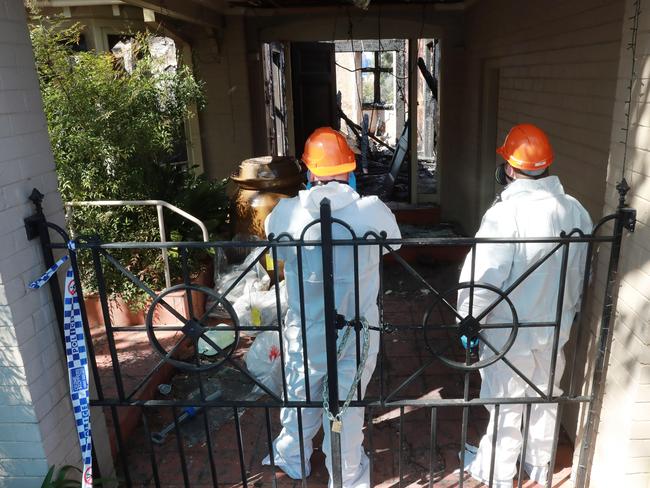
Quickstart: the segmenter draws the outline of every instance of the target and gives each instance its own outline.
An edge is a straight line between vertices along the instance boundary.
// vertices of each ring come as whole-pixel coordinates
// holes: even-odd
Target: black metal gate
[[[380,322],[369,328],[381,335],[373,388],[364,398],[359,385],[349,407],[366,407],[366,446],[370,453],[371,485],[378,486],[383,480],[377,478],[373,431],[377,412],[391,410],[399,423],[398,460],[399,485],[405,484],[403,450],[406,434],[403,416],[411,410],[426,411],[429,421],[418,434],[425,442],[422,483],[437,487],[438,475],[449,477],[455,466],[439,459],[440,423],[452,409],[460,413],[458,450],[462,467],[465,445],[469,437],[471,409],[484,406],[498,409],[517,404],[524,408],[522,456],[523,461],[532,406],[552,403],[560,409],[569,404],[587,404],[588,413],[580,450],[576,487],[588,486],[591,448],[595,437],[610,337],[615,284],[623,229],[634,230],[635,211],[625,206],[626,183],[619,184],[620,202],[617,212],[602,219],[590,235],[579,232],[543,239],[500,239],[452,238],[388,240],[384,235],[356,236],[345,223],[332,218],[328,201],[321,204],[321,217],[309,226],[320,225],[320,241],[294,240],[289,235],[272,236],[265,242],[236,242],[104,243],[96,239],[76,238],[76,251],[69,251],[79,294],[83,298],[82,283],[91,281],[96,288],[103,327],[89,327],[87,305],[82,307],[95,392],[91,407],[104,410],[112,433],[110,438],[122,486],[179,486],[171,481],[176,475],[181,486],[264,485],[260,478],[252,480],[247,454],[250,436],[263,438],[266,454],[270,454],[276,410],[284,407],[297,409],[298,426],[301,433],[303,412],[323,409],[323,399],[310,394],[307,351],[324,346],[327,359],[327,401],[332,416],[345,404],[339,396],[337,365],[337,338],[347,325],[356,337],[357,364],[361,360],[363,327],[359,309],[359,249],[369,245],[381,250],[380,278],[384,276],[386,259],[391,259],[393,273],[422,287],[423,319],[386,320],[390,290],[381,289],[379,297]],[[303,250],[321,248],[326,345],[304,343],[303,363],[307,394],[301,399],[289,398],[285,367],[284,314],[280,286],[275,286],[275,317],[273,325],[242,325],[228,295],[263,258],[269,263],[271,283],[280,284],[282,271],[277,252],[288,247],[297,250],[298,275],[303,277]],[[549,251],[507,290],[492,289],[497,297],[489,309],[504,301],[512,308],[512,323],[498,325],[510,331],[503,348],[491,346],[479,321],[487,312],[470,321],[457,311],[454,301],[459,288],[490,288],[473,280],[442,292],[392,248],[396,246],[443,249],[463,247],[471,251],[484,242],[548,244]],[[570,381],[566,393],[553,395],[561,312],[553,322],[520,323],[509,294],[556,252],[563,254],[560,289],[564,287],[569,246],[587,246],[582,308],[594,287],[589,285],[595,253],[606,257],[607,274],[597,343],[591,358],[594,367],[586,381],[577,381],[576,354],[588,336],[582,312],[573,326],[576,337],[572,350],[566,352]],[[507,354],[520,331],[542,327],[554,329],[549,392],[539,388],[510,362]],[[216,251],[249,247],[257,257],[224,289],[218,291],[192,282],[188,261],[197,249]],[[159,250],[165,248],[178,254],[180,283],[161,291],[152,290],[135,271],[115,256],[137,250]],[[275,391],[248,371],[240,353],[249,346],[245,334],[269,330],[278,335],[281,387]],[[120,275],[149,296],[145,324],[121,325],[111,324],[110,291],[105,283],[107,270]],[[499,361],[532,387],[536,395],[513,398],[482,398],[476,395],[476,372]],[[356,316],[345,321],[335,313],[333,254],[338,245],[351,248],[354,258]],[[40,204],[43,196],[33,192],[37,213],[26,221],[29,238],[40,237],[47,267],[53,264],[53,251],[68,252],[68,233],[45,220]],[[387,343],[404,344],[405,340],[418,340],[425,357],[395,381],[387,371]],[[210,375],[224,369],[233,372],[241,382],[257,387],[257,397],[210,393]],[[431,367],[443,368],[442,375],[457,377],[458,395],[432,398],[429,387],[416,388],[424,372]],[[175,399],[150,387],[168,374],[182,374],[185,382],[198,386],[197,394]],[[479,358],[468,348],[458,348],[458,337],[479,338],[493,353],[486,359]],[[331,445],[334,486],[341,486],[340,437],[332,431]],[[181,423],[188,416],[203,435],[188,458],[187,437]],[[156,363],[125,375],[127,362],[136,361],[140,352],[154,358]],[[61,293],[57,281],[51,280],[51,289],[59,321],[63,322]],[[324,483],[305,476],[304,438],[300,435],[302,487]],[[237,467],[239,482],[218,479],[223,463]],[[245,409],[258,419],[262,428],[242,434],[251,419],[242,416]],[[155,316],[163,309],[178,322],[174,325],[158,325]],[[225,346],[205,334],[218,330],[232,335]],[[343,226],[350,231],[350,239],[333,239],[332,226]],[[456,486],[477,486],[461,470],[454,477]],[[300,281],[302,339],[306,342],[303,285]],[[201,339],[217,353],[209,357],[198,352]],[[226,325],[217,325],[209,316],[217,309]],[[152,425],[167,420],[170,427],[152,433]],[[271,485],[279,485],[271,455]],[[129,342],[128,337],[146,334],[147,342]],[[217,410],[223,414],[217,428],[211,415]],[[194,480],[195,469],[205,473],[203,483]],[[559,419],[554,429],[554,447],[560,433]],[[61,240],[50,242],[49,230],[54,230]],[[185,308],[172,301],[180,292]],[[493,483],[494,458],[492,454],[490,479],[485,484]],[[178,464],[169,463],[168,452],[173,451]],[[519,462],[518,487],[523,483],[522,466]],[[195,301],[208,303],[196,313]],[[563,294],[559,291],[557,309],[561,311]],[[498,436],[495,422],[492,452]],[[148,475],[141,475],[144,459]],[[195,459],[200,450],[204,456],[200,462]],[[556,446],[549,466],[554,467]]]

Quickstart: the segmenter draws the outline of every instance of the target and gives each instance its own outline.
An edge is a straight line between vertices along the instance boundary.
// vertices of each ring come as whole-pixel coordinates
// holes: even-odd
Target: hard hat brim
[[[545,169],[551,165],[553,161],[553,156],[543,161],[539,161],[534,163],[519,160],[513,156],[510,156],[507,160],[508,164],[518,169],[528,171],[533,171]]]
[[[504,146],[500,146],[502,147],[497,148],[496,153],[499,155],[511,166],[518,169],[528,171],[532,171],[544,169],[550,167],[554,160],[554,155],[552,155],[544,161],[540,161],[535,163],[531,163],[526,161],[519,160],[512,155],[507,155],[507,152]]]
[[[323,177],[349,173],[356,169],[356,162],[347,163],[334,166],[321,166],[311,165],[305,162],[310,171],[316,176]]]

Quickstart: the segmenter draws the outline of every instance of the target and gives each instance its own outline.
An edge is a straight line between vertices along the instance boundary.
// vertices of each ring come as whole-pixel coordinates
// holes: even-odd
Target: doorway
[[[319,127],[328,126],[339,129],[336,102],[336,80],[334,47],[331,43],[311,42],[293,42],[291,48],[292,86],[295,142],[295,155],[301,154],[306,140],[311,133]]]
[[[318,127],[329,126],[342,131],[357,156],[357,185],[361,195],[377,195],[386,202],[434,204],[438,202],[439,186],[438,170],[439,112],[440,45],[437,39],[377,39],[355,40],[348,39],[316,42],[266,43],[263,48],[264,57],[269,146],[273,154],[282,155],[292,152],[299,157],[309,134]],[[409,123],[409,105],[413,105],[414,120]],[[418,128],[412,135],[409,127]],[[411,158],[411,153],[417,153],[417,158]],[[411,90],[415,97],[408,97]]]

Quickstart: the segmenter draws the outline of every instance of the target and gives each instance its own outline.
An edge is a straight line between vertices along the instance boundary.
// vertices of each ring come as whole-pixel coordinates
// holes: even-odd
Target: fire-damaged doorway
[[[357,157],[357,184],[360,195],[379,195],[384,201],[420,204],[436,204],[439,200],[439,87],[441,49],[438,39],[352,39],[314,42],[270,42],[262,45],[267,126],[268,148],[273,155],[295,154],[299,158],[302,153],[305,140],[317,127],[330,126],[345,134]],[[410,158],[415,151],[417,158]]]
[[[295,154],[301,154],[306,138],[317,128],[327,126],[339,129],[336,102],[336,77],[334,57],[334,46],[329,43],[315,43],[291,43],[291,57],[293,106],[295,139]]]

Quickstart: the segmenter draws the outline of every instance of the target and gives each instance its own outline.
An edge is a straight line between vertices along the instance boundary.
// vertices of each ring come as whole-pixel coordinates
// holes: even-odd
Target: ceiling
[[[86,6],[110,5],[117,10],[122,5],[130,5],[151,11],[151,17],[159,15],[170,19],[174,19],[210,27],[218,27],[223,25],[223,15],[241,15],[250,10],[256,10],[261,13],[265,11],[284,10],[288,12],[307,13],[311,9],[321,9],[329,7],[350,7],[362,11],[379,5],[384,6],[405,7],[409,5],[430,5],[441,10],[462,10],[467,8],[478,0],[35,0],[40,7],[51,7],[68,8]]]
[[[362,8],[372,5],[398,5],[411,4],[415,5],[428,4],[462,4],[464,0],[305,0],[227,0],[228,4],[233,7],[260,8],[260,9],[269,8],[297,8],[321,7],[332,6],[348,6],[353,5]]]

